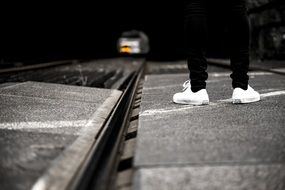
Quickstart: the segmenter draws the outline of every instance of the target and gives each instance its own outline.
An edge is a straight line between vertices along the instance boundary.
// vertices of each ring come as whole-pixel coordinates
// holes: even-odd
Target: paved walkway
[[[82,161],[86,152],[91,145],[105,120],[121,95],[121,91],[53,84],[33,82],[24,82],[0,88],[0,156],[0,190],[9,190],[13,189],[22,190],[31,189],[34,184],[40,184],[35,186],[39,189],[43,189],[48,186],[52,185],[51,189],[64,189],[65,182],[67,178],[72,177],[73,172]],[[37,179],[43,175],[37,183]]]
[[[143,92],[135,157],[135,173],[133,189],[138,190],[173,190],[188,189],[195,190],[249,189],[256,190],[285,189],[285,106],[285,76],[266,72],[250,72],[250,85],[262,94],[262,98],[260,102],[244,105],[233,105],[229,99],[232,95],[230,72],[210,72],[207,89],[209,94],[211,103],[207,106],[196,106],[178,105],[172,103],[172,95],[182,89],[181,85],[189,74],[178,74],[150,75],[146,76]]]

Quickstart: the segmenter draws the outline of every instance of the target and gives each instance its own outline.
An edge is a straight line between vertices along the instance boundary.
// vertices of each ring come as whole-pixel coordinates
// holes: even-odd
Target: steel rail
[[[60,65],[63,65],[77,62],[79,60],[64,60],[62,61],[58,61],[43,63],[38,64],[30,65],[19,67],[10,68],[4,69],[0,69],[0,74],[6,73],[17,72],[25,71],[29,70],[33,70],[45,68],[52,67]]]
[[[116,171],[118,167],[122,143],[125,132],[128,125],[136,90],[140,80],[143,75],[144,71],[145,64],[143,63],[139,69],[131,75],[122,87],[123,93],[119,101],[106,124],[103,128],[99,135],[94,142],[94,145],[90,151],[84,163],[75,175],[68,188],[73,190],[80,189],[92,189],[105,190],[114,189],[116,176]]]

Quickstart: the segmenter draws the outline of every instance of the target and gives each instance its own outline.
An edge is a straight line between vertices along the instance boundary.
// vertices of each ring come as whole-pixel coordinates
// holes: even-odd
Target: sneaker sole
[[[203,105],[208,105],[209,103],[209,101],[207,100],[203,100],[205,101],[198,101],[200,102],[192,101],[172,101],[177,104],[190,105],[196,105],[194,106]]]
[[[240,99],[233,99],[233,104],[243,104],[256,102],[260,101],[260,97],[256,98],[252,98]]]

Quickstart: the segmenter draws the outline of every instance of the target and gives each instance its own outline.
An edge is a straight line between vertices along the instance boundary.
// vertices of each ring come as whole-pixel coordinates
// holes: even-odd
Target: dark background
[[[4,27],[2,24],[4,44],[1,45],[3,49],[1,59],[8,60],[38,60],[50,60],[82,58],[95,58],[112,57],[117,56],[116,47],[116,43],[118,38],[123,31],[135,29],[144,31],[150,37],[151,52],[150,57],[154,58],[165,57],[174,59],[183,56],[183,26],[182,13],[180,4],[174,3],[148,3],[141,1],[124,1],[120,3],[111,2],[104,2],[106,3],[72,4],[59,5],[55,4],[39,5],[31,5],[31,7],[25,4],[16,6],[10,5],[9,10],[4,13]]]
[[[18,3],[2,6],[1,17],[1,39],[1,62],[41,62],[65,59],[92,59],[118,56],[116,49],[116,43],[118,38],[123,31],[135,29],[144,31],[149,36],[150,40],[151,51],[147,58],[157,60],[172,60],[184,58],[183,30],[183,12],[182,1],[176,2],[171,1],[169,2],[151,2],[140,0],[133,1],[129,0],[125,0],[120,2],[106,1],[102,2],[82,3],[71,2],[65,3],[39,3],[33,2]],[[258,27],[264,27],[264,23],[257,23],[261,15],[265,18],[270,18],[269,23],[276,22],[278,16],[283,19],[284,8],[278,12],[274,12],[275,17],[272,17],[272,11],[276,7],[280,9],[280,3],[285,2],[277,0],[279,3],[264,9],[259,10],[250,17],[256,28],[253,38],[255,55],[261,57],[266,53],[272,51],[271,57],[276,57],[276,53],[283,55],[283,46],[278,47],[280,51],[277,53],[275,45],[270,42],[276,36],[276,32],[268,40],[263,43],[268,44],[273,44],[268,49],[264,49],[262,55],[257,54],[261,51],[259,47],[265,47],[265,45],[259,45],[262,32]],[[218,20],[211,29],[208,55],[212,57],[227,57],[227,45],[224,24]],[[249,0],[251,8],[261,7],[275,0],[257,3]],[[278,31],[282,37],[284,23],[282,19],[277,27]],[[272,30],[269,24],[269,31],[262,36],[269,37],[268,33]],[[224,19],[220,16],[220,20]]]

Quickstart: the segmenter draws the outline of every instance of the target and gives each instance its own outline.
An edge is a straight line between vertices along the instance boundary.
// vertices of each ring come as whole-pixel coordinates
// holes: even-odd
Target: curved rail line
[[[76,60],[64,60],[62,61],[58,61],[43,63],[38,64],[30,65],[19,67],[3,69],[0,69],[0,74],[6,73],[17,72],[26,71],[30,70],[46,68],[51,67],[67,64],[74,63],[78,61]]]
[[[145,71],[145,61],[142,61],[137,70],[133,71],[119,88],[122,92],[117,103],[109,115],[97,115],[103,125],[95,138],[88,138],[88,146],[83,146],[85,147],[83,151],[79,151],[83,154],[81,155],[72,156],[78,151],[73,151],[76,149],[69,149],[72,150],[64,153],[64,158],[71,156],[67,159],[61,159],[60,162],[55,163],[34,185],[32,189],[35,190],[41,190],[60,189],[64,190],[91,189],[105,190],[114,189],[116,185],[117,170],[120,162],[122,149],[124,142],[126,132],[128,128],[135,100],[136,93],[141,79]],[[77,157],[79,161],[71,160]],[[67,167],[67,171],[63,171],[61,170]],[[114,96],[119,96],[115,92]],[[65,165],[69,166],[61,167]]]
[[[93,147],[84,165],[80,169],[80,170],[74,178],[70,185],[68,189],[96,189],[101,190],[114,189],[116,177],[116,171],[118,167],[120,157],[119,156],[119,152],[122,145],[123,138],[128,126],[131,115],[132,107],[135,97],[137,88],[142,77],[144,73],[144,63],[139,70],[133,73],[125,84],[123,94],[116,107],[103,130],[98,137],[97,143]]]

